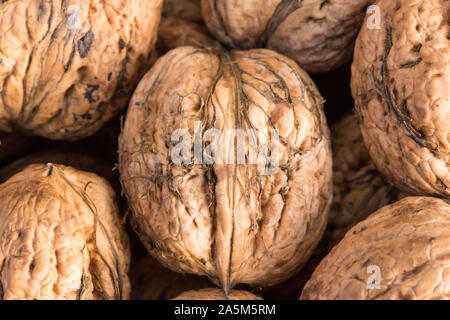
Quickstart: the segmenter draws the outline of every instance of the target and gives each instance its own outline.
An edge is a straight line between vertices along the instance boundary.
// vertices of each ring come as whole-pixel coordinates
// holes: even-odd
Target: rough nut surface
[[[221,289],[215,288],[206,288],[208,289],[194,290],[186,291],[172,300],[262,300],[261,298],[249,292],[240,290],[233,290],[226,295],[224,293]]]
[[[29,166],[0,186],[0,299],[123,299],[129,297],[130,287],[127,274],[130,260],[128,239],[122,228],[118,213],[114,192],[106,181],[94,174],[80,171],[65,166],[48,164]]]
[[[19,130],[53,139],[74,140],[91,135],[126,106],[133,89],[148,66],[160,19],[162,0],[142,1],[144,0],[70,1],[15,0],[0,2],[0,110],[0,130],[8,131]]]
[[[331,134],[333,154],[333,178],[334,184],[333,195],[333,201],[330,210],[326,232],[330,246],[332,246],[342,239],[344,235],[351,227],[371,214],[380,208],[401,199],[404,195],[383,178],[373,163],[366,148],[355,116],[352,114],[344,117],[331,129]]]
[[[352,228],[338,245],[334,247],[314,272],[312,277],[306,285],[301,297],[303,299],[450,299],[450,205],[443,200],[429,197],[407,197],[395,203],[382,208]],[[379,267],[380,273],[379,289],[369,287],[377,283],[370,268]]]
[[[141,300],[165,300],[172,299],[175,297],[188,290],[197,290],[209,287],[211,286],[211,282],[206,277],[202,277],[177,273],[165,268],[156,260],[152,256],[147,255],[131,268],[130,273],[130,278],[132,290],[131,297],[132,299]]]
[[[381,12],[381,29],[369,29],[364,24],[357,39],[352,67],[352,94],[355,100],[355,108],[360,118],[361,128],[365,143],[376,166],[395,186],[405,192],[420,195],[431,195],[448,199],[450,194],[450,73],[448,66],[450,59],[449,20],[450,2],[443,0],[381,0],[376,3]]]
[[[290,277],[305,263],[320,239],[324,230],[331,197],[332,170],[329,134],[322,108],[323,101],[313,82],[292,60],[270,50],[260,49],[245,51],[217,51],[205,48],[180,47],[163,56],[144,77],[133,96],[119,143],[119,162],[122,185],[133,213],[135,228],[148,250],[166,266],[176,271],[208,276],[227,291],[239,282],[264,286],[278,283]],[[202,148],[206,156],[211,148],[223,156],[214,162],[207,156],[201,162],[174,163],[172,156],[179,144],[179,139],[171,135],[183,129],[191,136],[182,141],[187,145],[188,156],[194,154],[193,149]],[[246,143],[220,143],[218,137],[213,144],[208,143],[206,135],[214,127],[224,136],[230,135],[230,129],[240,129],[249,132]],[[268,140],[265,148],[261,138],[255,148],[250,146],[249,140],[256,141],[255,136]],[[194,137],[203,136],[204,140],[193,147]],[[274,138],[273,132],[278,132],[279,139]]]
[[[239,49],[246,49],[264,47],[271,49],[286,55],[297,61],[299,65],[309,72],[322,72],[334,69],[350,60],[353,50],[354,40],[363,20],[366,9],[375,0],[330,0],[326,1],[318,0],[202,0],[202,9],[204,20],[211,33],[227,45]]]

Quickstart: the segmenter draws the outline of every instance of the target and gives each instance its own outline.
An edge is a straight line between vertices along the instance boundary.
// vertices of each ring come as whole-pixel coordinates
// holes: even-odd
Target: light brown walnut
[[[407,193],[418,195],[429,195],[449,199],[450,193],[450,73],[448,66],[450,59],[449,20],[450,2],[445,0],[380,0],[375,3],[380,9],[381,14],[380,29],[370,29],[364,24],[357,39],[352,67],[352,94],[355,100],[355,108],[360,120],[361,131],[370,155],[377,168],[399,189]]]
[[[77,170],[60,165],[46,164],[29,165],[0,186],[0,299],[68,300],[83,299],[127,299],[130,294],[130,286],[127,273],[129,268],[130,258],[128,238],[122,227],[115,201],[115,193],[105,180],[94,174]]]
[[[322,260],[303,290],[301,299],[386,299],[429,300],[450,298],[450,205],[442,199],[428,197],[408,197],[382,208],[349,230],[342,241]],[[375,273],[379,267],[379,283]]]
[[[323,234],[332,195],[332,167],[329,132],[323,112],[323,100],[311,79],[294,61],[271,50],[229,51],[195,47],[179,47],[163,56],[143,78],[133,96],[119,141],[119,167],[122,185],[133,214],[134,228],[149,251],[164,265],[175,271],[208,276],[226,292],[239,283],[264,286],[279,283],[296,273],[306,262]],[[193,136],[202,136],[215,127],[224,137],[232,129],[239,129],[248,133],[245,143],[217,143],[212,161],[208,162],[207,151],[214,147],[205,139],[194,147]],[[189,155],[193,155],[196,148],[202,149],[205,156],[198,164],[193,157],[184,163],[177,164],[172,156],[180,142],[171,135],[182,129],[192,137],[185,140]],[[264,137],[270,143],[265,144],[255,136]],[[199,130],[194,131],[194,125],[200,121]],[[253,148],[249,142],[259,140]]]
[[[367,8],[374,0],[265,0],[202,0],[202,9],[204,20],[211,33],[228,46],[238,49],[246,49],[266,47],[281,53],[293,59],[308,72],[323,72],[332,70],[351,60],[355,38],[363,20]]]
[[[53,139],[76,140],[93,134],[117,114],[126,106],[136,84],[148,68],[151,61],[152,51],[157,35],[157,27],[160,20],[162,0],[143,1],[141,0],[73,1],[16,0],[0,2],[0,130],[11,132],[16,130]]]

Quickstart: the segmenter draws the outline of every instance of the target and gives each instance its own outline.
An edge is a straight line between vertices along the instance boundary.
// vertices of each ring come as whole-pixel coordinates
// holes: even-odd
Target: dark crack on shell
[[[381,83],[377,84],[372,70],[368,70],[366,73],[375,91],[382,99],[393,113],[397,119],[399,123],[405,127],[409,134],[408,136],[416,142],[420,146],[429,149],[434,154],[439,156],[440,154],[438,146],[434,145],[426,140],[426,138],[424,134],[412,124],[412,120],[406,113],[406,116],[402,110],[407,110],[406,101],[403,101],[403,107],[398,107],[395,102],[396,100],[394,89],[389,84],[388,80],[389,72],[387,66],[387,59],[391,50],[393,45],[392,38],[392,26],[386,24],[386,36],[384,46],[384,52],[382,60],[381,73]],[[363,104],[359,102],[360,103],[356,103],[355,108],[359,109],[363,107]],[[411,67],[416,63],[420,63],[421,59],[420,59],[406,67]],[[357,110],[358,114],[360,114],[361,110]]]
[[[83,273],[80,282],[80,287],[77,292],[77,300],[81,300],[84,294],[88,288],[88,281],[89,279],[84,269],[83,268]]]

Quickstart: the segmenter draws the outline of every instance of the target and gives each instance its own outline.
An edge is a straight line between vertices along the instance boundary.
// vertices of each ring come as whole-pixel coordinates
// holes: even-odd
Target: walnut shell
[[[450,72],[447,67],[450,56],[450,43],[448,39],[450,32],[449,22],[450,2],[443,0],[382,0],[375,3],[381,11],[381,29],[370,29],[364,25],[357,39],[352,67],[352,94],[355,100],[355,106],[361,122],[361,129],[365,143],[376,166],[396,187],[405,192],[418,195],[432,195],[446,198],[450,198]]]
[[[180,46],[217,46],[218,44],[216,40],[210,35],[203,21],[201,14],[200,1],[190,0],[165,0],[163,6],[163,12],[161,22],[159,26],[157,47],[159,52],[163,54],[170,50]]]
[[[261,298],[249,292],[240,290],[233,290],[226,295],[224,293],[221,289],[215,288],[206,288],[208,289],[193,290],[187,291],[181,294],[172,300],[262,300]]]
[[[332,195],[331,151],[328,130],[323,112],[323,101],[313,82],[291,59],[267,49],[228,52],[196,47],[178,47],[162,57],[144,77],[133,96],[119,141],[119,166],[122,185],[133,213],[135,229],[146,247],[161,263],[175,271],[208,276],[226,292],[237,283],[265,286],[281,282],[294,274],[307,260],[322,236]],[[178,145],[178,139],[173,140],[173,133],[185,130],[190,137],[203,137],[214,128],[222,133],[223,139],[217,138],[213,161],[206,154],[203,162],[193,161],[177,164],[172,156]],[[249,130],[249,139],[242,143],[222,143],[231,129]],[[197,138],[194,150],[213,148],[207,141],[199,142]],[[187,139],[184,143],[191,156],[194,141]],[[272,141],[270,153],[264,145],[262,137]],[[255,148],[249,145],[255,136],[260,138]],[[279,140],[272,133],[277,131]]]
[[[303,299],[450,299],[450,258],[448,251],[450,240],[450,205],[441,199],[426,197],[408,197],[382,208],[352,228],[338,245],[337,244],[319,265],[306,285],[301,297]],[[377,268],[380,273],[379,284],[374,276]]]
[[[133,89],[148,66],[154,44],[161,13],[162,0],[147,1],[129,0],[90,1],[80,0],[76,5],[61,1],[17,0],[0,3],[0,90],[2,94],[0,100],[0,129],[9,132],[17,129],[32,134],[54,139],[76,140],[91,135],[126,106]]]
[[[202,8],[204,20],[211,33],[227,45],[239,49],[246,49],[264,47],[275,50],[292,58],[305,70],[311,72],[323,72],[332,70],[351,60],[355,38],[363,20],[366,8],[375,0],[327,0],[310,0],[306,1],[296,0],[202,0]]]
[[[0,299],[124,299],[129,297],[130,287],[127,274],[130,260],[128,239],[122,228],[113,190],[105,180],[92,173],[84,172],[60,165],[30,165],[0,186]]]
[[[196,290],[206,288],[212,285],[208,278],[177,273],[165,268],[151,256],[147,255],[131,268],[130,273],[130,278],[132,290],[131,295],[131,299],[142,300],[167,300],[175,297],[188,290]]]
[[[333,195],[333,201],[330,210],[326,232],[329,240],[329,249],[342,239],[345,234],[351,227],[377,210],[404,197],[405,196],[388,182],[384,178],[374,165],[364,144],[362,136],[355,116],[353,114],[345,116],[336,125],[332,127],[331,134],[333,154],[333,178],[334,184]]]

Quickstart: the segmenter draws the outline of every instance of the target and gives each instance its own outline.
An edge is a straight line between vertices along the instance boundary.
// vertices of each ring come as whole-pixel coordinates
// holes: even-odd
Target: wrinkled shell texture
[[[449,23],[450,2],[443,0],[383,0],[376,3],[381,9],[381,29],[369,29],[364,24],[358,37],[355,49],[351,84],[356,110],[360,118],[363,137],[372,158],[379,170],[397,187],[403,191],[419,195],[432,195],[449,199],[450,193],[450,73],[448,66],[450,60]]]
[[[19,130],[53,139],[75,140],[91,135],[126,106],[133,89],[148,66],[161,14],[162,0],[148,1],[144,0],[76,1],[60,1],[20,0],[0,2],[0,90],[2,94],[0,98],[0,130],[8,131]]]
[[[170,1],[164,1],[162,19],[158,31],[158,50],[163,53],[180,46],[208,46],[217,45],[217,41],[211,36],[203,22],[201,14],[200,1],[184,0],[172,0]]]
[[[305,263],[323,234],[331,198],[332,173],[329,134],[322,108],[323,101],[313,82],[292,60],[270,50],[260,49],[245,51],[214,51],[204,48],[180,47],[171,51],[158,61],[142,80],[133,96],[119,143],[119,162],[122,184],[134,216],[135,228],[148,250],[162,263],[175,271],[208,276],[226,291],[238,283],[269,285],[281,282],[291,276]],[[255,130],[269,140],[273,129],[279,133],[279,139],[271,142],[272,152],[278,159],[278,166],[271,174],[263,175],[267,162],[260,149],[256,164],[213,163],[175,165],[169,158],[177,141],[171,141],[171,135],[176,129],[185,128],[193,138],[195,121],[202,121],[202,132],[214,127],[224,134],[230,129]],[[226,143],[217,148],[226,159],[237,152],[237,143],[232,147]],[[249,157],[249,145],[245,144],[245,157]],[[211,146],[204,142],[203,149]],[[188,141],[191,150],[193,143]]]
[[[205,22],[212,34],[229,46],[240,49],[247,49],[261,47],[269,48],[286,55],[297,61],[300,66],[309,72],[322,72],[332,70],[349,61],[353,51],[354,40],[364,17],[366,9],[375,0],[331,0],[327,1],[319,0],[275,0],[271,1],[261,0],[202,0],[202,9]]]
[[[302,294],[302,299],[450,299],[450,205],[441,199],[426,197],[407,197],[391,205],[384,207],[351,229],[344,238],[327,256],[320,264],[307,284]],[[372,273],[368,272],[369,266],[378,266],[380,270],[380,289],[370,288],[367,283]]]
[[[164,267],[150,255],[148,255],[143,258],[134,266],[133,265],[130,271],[130,278],[132,289],[131,299],[140,300],[165,300],[172,299],[184,292],[190,290],[196,290],[206,288],[212,285],[208,278],[191,275],[176,273]]]
[[[128,239],[122,228],[117,209],[114,192],[106,181],[94,174],[80,171],[63,165],[32,165],[12,177],[0,187],[0,298],[7,299],[112,299],[129,298],[130,288],[127,274],[130,260]]]
[[[330,244],[333,245],[340,240],[348,229],[380,208],[398,200],[403,196],[399,191],[388,182],[384,178],[376,168],[372,161],[364,144],[358,124],[355,116],[352,114],[344,117],[332,128],[331,132],[333,152],[333,169],[334,193],[332,205],[330,210],[327,228],[326,232],[329,237]]]
[[[249,292],[240,290],[233,290],[226,296],[221,289],[215,288],[209,288],[205,289],[197,290],[192,290],[185,292],[181,294],[172,300],[262,300],[261,298]]]

